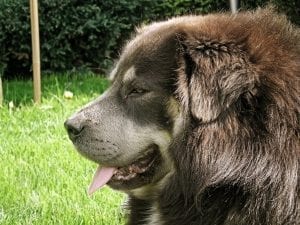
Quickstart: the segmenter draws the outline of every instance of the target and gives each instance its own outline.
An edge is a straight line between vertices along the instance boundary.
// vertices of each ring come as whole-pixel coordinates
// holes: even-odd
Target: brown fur
[[[102,165],[118,167],[129,165],[150,149],[154,149],[155,158],[148,170],[131,180],[107,183],[112,187],[129,193],[129,206],[130,212],[128,225],[300,225],[300,31],[288,22],[285,16],[276,14],[272,9],[261,9],[254,12],[239,13],[235,15],[223,14],[180,17],[141,28],[133,39],[126,45],[112,74],[113,80],[112,85],[106,94],[85,107],[66,122],[70,137],[80,152],[88,158]]]
[[[236,16],[220,15],[210,15],[200,19],[183,18],[173,27],[163,28],[157,33],[165,36],[172,32],[176,33],[179,49],[179,65],[176,95],[184,110],[185,130],[175,140],[169,151],[175,163],[176,172],[169,183],[162,192],[158,201],[162,224],[169,225],[208,225],[215,224],[238,225],[293,225],[300,224],[300,86],[300,40],[299,31],[288,22],[284,16],[275,15],[272,10],[259,10],[253,13],[243,13]],[[144,224],[133,222],[129,224]],[[139,216],[134,212],[134,217]]]

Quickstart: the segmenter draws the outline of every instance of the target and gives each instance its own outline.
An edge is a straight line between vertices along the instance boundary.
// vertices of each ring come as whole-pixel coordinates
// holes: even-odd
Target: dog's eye
[[[139,88],[133,88],[128,94],[127,96],[131,96],[140,95],[146,93],[146,90]]]

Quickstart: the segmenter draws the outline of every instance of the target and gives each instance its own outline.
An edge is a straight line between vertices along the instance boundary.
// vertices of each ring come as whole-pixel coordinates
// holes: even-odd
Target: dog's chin
[[[141,156],[133,162],[129,163],[127,166],[119,167],[115,170],[114,174],[107,184],[112,188],[118,190],[127,191],[141,187],[150,184],[154,182],[159,178],[158,173],[159,175],[161,170],[162,164],[162,159],[161,155],[157,146],[154,146],[149,149]]]

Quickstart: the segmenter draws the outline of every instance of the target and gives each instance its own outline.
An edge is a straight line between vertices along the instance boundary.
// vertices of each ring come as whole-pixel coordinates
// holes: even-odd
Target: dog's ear
[[[247,56],[240,46],[236,44],[228,42],[221,43],[220,41],[215,41],[206,39],[198,40],[191,38],[187,39],[179,38],[180,47],[179,60],[180,67],[178,77],[178,93],[181,100],[184,105],[185,109],[188,109],[194,119],[204,122],[209,122],[215,120],[222,112],[226,110],[243,94],[254,89],[255,83],[255,74],[252,70]]]

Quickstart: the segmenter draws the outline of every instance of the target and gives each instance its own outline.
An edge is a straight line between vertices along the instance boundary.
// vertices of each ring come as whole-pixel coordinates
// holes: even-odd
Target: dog
[[[275,13],[273,9],[267,8],[249,12],[243,12],[233,15],[223,13],[200,16],[193,15],[173,18],[169,20],[150,24],[137,29],[135,36],[125,45],[119,59],[110,74],[111,86],[97,99],[93,101],[69,118],[65,123],[70,138],[80,154],[100,165],[89,189],[90,195],[105,184],[128,194],[128,225],[300,225],[300,34],[298,29],[289,23],[285,16]]]

